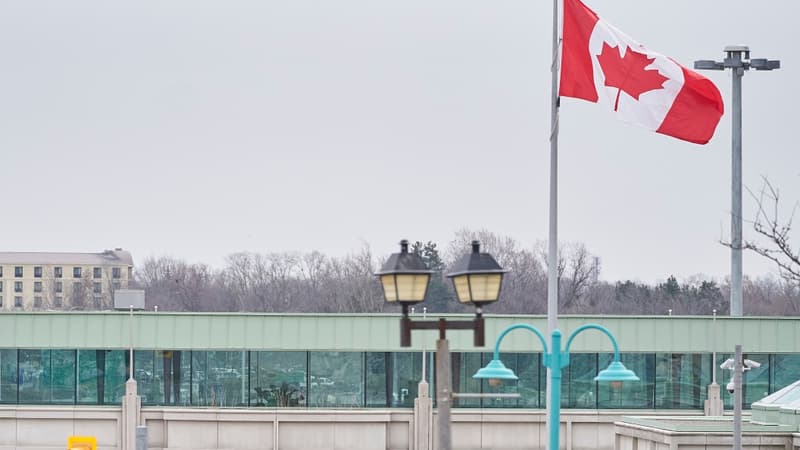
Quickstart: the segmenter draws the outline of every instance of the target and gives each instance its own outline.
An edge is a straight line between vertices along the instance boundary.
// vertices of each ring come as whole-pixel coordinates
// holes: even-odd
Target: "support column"
[[[715,382],[707,386],[708,397],[704,402],[704,410],[706,416],[722,416],[724,411],[724,405],[721,396],[720,385]],[[712,366],[712,370],[716,370],[716,367]]]
[[[125,389],[125,395],[122,400],[122,450],[136,450],[136,439],[137,427],[140,423],[141,403],[141,399],[137,391],[137,384],[134,379],[130,379],[126,382]]]
[[[451,405],[452,391],[451,358],[448,341],[440,338],[437,342],[436,360],[437,380],[437,419],[438,441],[437,450],[451,450],[452,446],[451,435]]]
[[[429,384],[424,380],[418,384],[418,395],[414,402],[414,445],[413,450],[432,450],[432,400],[429,395]]]
[[[742,413],[743,389],[742,382],[743,368],[742,364],[743,360],[742,346],[738,344],[735,345],[734,368],[734,422],[733,427],[734,431],[733,442],[733,450],[742,450]]]

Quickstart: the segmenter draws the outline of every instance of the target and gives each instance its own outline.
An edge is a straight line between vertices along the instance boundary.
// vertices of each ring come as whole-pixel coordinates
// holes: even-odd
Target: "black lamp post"
[[[401,347],[411,346],[411,329],[440,330],[436,346],[437,394],[438,416],[438,450],[450,450],[452,446],[450,423],[450,411],[452,396],[451,358],[446,333],[447,329],[474,330],[474,345],[480,347],[484,346],[484,320],[482,314],[482,306],[498,300],[503,276],[505,272],[490,254],[480,252],[479,241],[472,241],[472,252],[459,259],[453,266],[453,271],[446,275],[452,279],[459,303],[473,303],[476,307],[475,320],[449,320],[444,319],[412,321],[408,315],[408,306],[423,301],[427,292],[427,287],[432,273],[419,255],[408,252],[408,240],[402,240],[400,253],[393,254],[376,275],[380,277],[386,301],[390,303],[399,302],[402,306],[401,331]]]

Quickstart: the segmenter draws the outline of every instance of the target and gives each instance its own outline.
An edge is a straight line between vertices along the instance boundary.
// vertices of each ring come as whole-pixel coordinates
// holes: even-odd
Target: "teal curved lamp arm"
[[[581,326],[572,332],[568,338],[566,343],[565,352],[568,356],[571,344],[574,338],[580,333],[586,330],[593,329],[598,330],[602,332],[607,335],[611,342],[613,347],[614,357],[615,362],[619,361],[619,352],[618,345],[615,338],[610,331],[606,328],[600,325],[594,324],[586,324]]]
[[[494,349],[493,359],[499,360],[499,353],[500,345],[504,337],[510,332],[516,329],[522,328],[532,332],[538,337],[542,344],[543,348],[543,352],[546,356],[548,353],[548,347],[546,341],[544,337],[539,330],[532,326],[527,324],[519,323],[521,324],[515,324],[508,327],[501,332],[496,341]]]
[[[640,381],[634,372],[628,369],[621,363],[618,346],[616,340],[609,330],[600,325],[594,324],[587,324],[578,328],[571,333],[567,341],[566,348],[562,360],[562,367],[569,364],[569,349],[575,336],[581,332],[590,329],[594,329],[602,332],[608,336],[612,344],[614,353],[613,361],[608,368],[601,371],[594,380],[597,381]]]

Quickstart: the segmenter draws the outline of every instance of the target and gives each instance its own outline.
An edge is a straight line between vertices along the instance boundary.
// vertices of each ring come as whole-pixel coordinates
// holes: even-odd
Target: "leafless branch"
[[[761,239],[757,240],[748,240],[744,242],[742,247],[758,254],[773,262],[778,268],[783,278],[791,283],[800,284],[800,249],[794,250],[790,241],[793,221],[799,205],[795,204],[790,213],[788,220],[782,220],[780,216],[780,193],[770,182],[767,178],[763,178],[763,185],[758,195],[748,190],[757,202],[757,209],[755,217],[752,223],[753,229]]]

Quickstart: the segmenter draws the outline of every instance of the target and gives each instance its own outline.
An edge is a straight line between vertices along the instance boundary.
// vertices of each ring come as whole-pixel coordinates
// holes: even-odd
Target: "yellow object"
[[[68,449],[91,450],[97,450],[97,441],[96,437],[90,436],[71,436],[68,438],[67,447]]]

